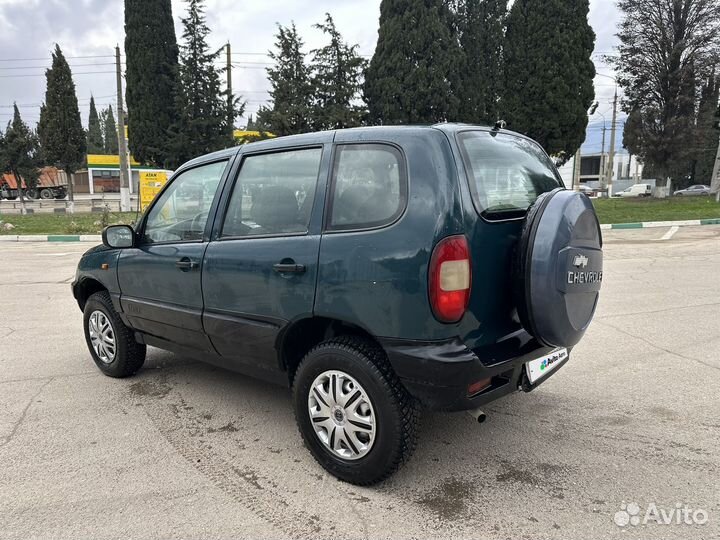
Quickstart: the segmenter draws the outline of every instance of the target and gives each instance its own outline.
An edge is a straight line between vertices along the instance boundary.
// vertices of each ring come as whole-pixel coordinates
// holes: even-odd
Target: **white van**
[[[652,192],[652,188],[650,184],[636,184],[631,186],[623,191],[614,194],[615,197],[647,197],[651,196]]]

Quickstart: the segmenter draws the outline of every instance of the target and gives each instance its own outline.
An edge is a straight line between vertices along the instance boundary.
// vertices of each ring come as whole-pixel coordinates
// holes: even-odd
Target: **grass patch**
[[[663,199],[645,198],[632,198],[592,199],[595,208],[601,223],[605,224],[624,223],[633,223],[653,221],[671,221],[701,219],[713,219],[720,218],[720,205],[715,200],[714,196],[709,197],[675,197]]]
[[[101,233],[103,228],[103,213],[49,214],[39,213],[30,215],[2,214],[0,219],[4,223],[10,223],[16,227],[11,230],[5,230],[0,224],[0,235],[64,235],[97,234]],[[134,224],[136,217],[136,212],[120,213],[110,212],[107,218],[107,224]]]

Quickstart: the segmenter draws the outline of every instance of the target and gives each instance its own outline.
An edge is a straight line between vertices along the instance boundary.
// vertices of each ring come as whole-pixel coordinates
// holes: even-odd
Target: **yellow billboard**
[[[119,168],[120,164],[120,159],[118,155],[91,154],[87,154],[87,158],[88,168]],[[135,167],[140,165],[131,155],[129,162],[131,166]]]
[[[166,171],[139,171],[139,185],[141,209],[143,212],[152,201],[165,184],[168,178]]]

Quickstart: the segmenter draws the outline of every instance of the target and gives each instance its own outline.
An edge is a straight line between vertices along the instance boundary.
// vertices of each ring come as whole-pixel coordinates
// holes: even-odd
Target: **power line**
[[[11,78],[32,77],[45,77],[45,74],[19,74],[17,75],[0,75],[0,78]],[[103,74],[116,73],[113,71],[93,71],[89,72],[77,72],[72,74],[73,76],[78,75]]]
[[[46,57],[34,58],[8,58],[0,59],[0,62],[30,61],[47,61],[49,57],[45,56]],[[88,55],[86,56],[65,56],[66,59],[75,59],[98,58],[113,58],[115,55]]]

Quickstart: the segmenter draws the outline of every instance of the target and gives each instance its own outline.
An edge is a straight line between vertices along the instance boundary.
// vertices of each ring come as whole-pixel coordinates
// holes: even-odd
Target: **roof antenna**
[[[493,131],[498,131],[502,129],[506,128],[507,124],[505,120],[500,119],[494,124]]]

